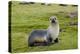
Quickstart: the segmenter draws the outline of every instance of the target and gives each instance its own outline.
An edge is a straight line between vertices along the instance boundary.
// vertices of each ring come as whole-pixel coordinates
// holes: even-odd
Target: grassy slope
[[[50,6],[42,5],[38,4],[22,5],[21,5],[17,2],[13,2],[12,7],[12,16],[11,20],[12,19],[11,21],[12,25],[11,23],[12,30],[12,34],[11,32],[12,36],[11,34],[12,40],[12,52],[23,52],[38,51],[42,51],[53,50],[57,50],[72,49],[76,49],[77,47],[77,26],[75,25],[72,26],[68,25],[70,21],[77,22],[77,18],[72,19],[74,20],[69,19],[71,18],[65,17],[69,11],[70,12],[77,10],[77,8],[75,7],[70,6],[64,7],[58,5],[54,5],[54,4]],[[57,16],[60,23],[60,28],[61,28],[66,32],[60,32],[59,39],[60,37],[59,43],[51,45],[52,46],[44,46],[32,47],[28,47],[27,42],[29,34],[32,30],[37,29],[47,29],[47,28],[49,24],[49,17],[51,16],[53,15]],[[64,11],[64,13],[59,13],[59,11]]]

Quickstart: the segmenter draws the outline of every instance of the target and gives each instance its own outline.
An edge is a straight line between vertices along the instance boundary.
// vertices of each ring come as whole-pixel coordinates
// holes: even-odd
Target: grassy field
[[[12,52],[28,52],[43,51],[48,51],[52,50],[50,51],[59,50],[73,49],[77,49],[78,47],[78,43],[77,39],[78,39],[77,35],[77,31],[78,31],[77,25],[70,25],[70,22],[77,23],[78,19],[79,18],[75,17],[72,19],[69,17],[65,17],[69,14],[68,13],[75,11],[77,11],[77,7],[72,7],[71,5],[65,6],[67,7],[60,6],[57,4],[53,4],[50,6],[38,4],[37,3],[35,4],[30,4],[26,5],[28,4],[24,5],[18,3],[20,2],[12,2],[12,6],[11,9],[12,7],[11,18],[11,37],[12,43],[11,41],[12,47]],[[49,46],[40,46],[32,47],[28,47],[28,40],[27,42],[30,33],[32,30],[39,29],[47,29],[49,25],[49,17],[51,16],[57,16],[59,21],[60,27],[62,30],[62,32],[60,32],[59,37],[59,43],[54,44]]]

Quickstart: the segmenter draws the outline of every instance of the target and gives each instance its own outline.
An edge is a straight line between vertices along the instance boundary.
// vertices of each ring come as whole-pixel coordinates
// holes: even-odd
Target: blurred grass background
[[[77,8],[79,7],[74,7],[70,5],[66,6],[59,6],[59,4],[51,4],[50,6],[44,5],[39,4],[41,3],[32,4],[28,4],[22,5],[24,4],[18,4],[21,2],[14,1],[12,2],[11,11],[12,9],[11,14],[11,37],[12,43],[11,41],[12,49],[11,48],[12,52],[25,52],[40,51],[48,51],[52,50],[50,51],[56,50],[60,50],[73,49],[77,49],[78,47],[78,40],[77,42],[78,37],[77,34],[78,30],[77,25],[70,25],[70,22],[77,23],[78,21],[78,20],[77,16],[73,18],[67,17],[68,14],[72,12],[77,11]],[[57,16],[59,21],[60,27],[62,30],[59,35],[59,43],[54,44],[49,46],[40,46],[32,47],[28,47],[28,40],[27,42],[30,33],[32,30],[39,29],[47,29],[49,25],[49,17],[51,16]]]

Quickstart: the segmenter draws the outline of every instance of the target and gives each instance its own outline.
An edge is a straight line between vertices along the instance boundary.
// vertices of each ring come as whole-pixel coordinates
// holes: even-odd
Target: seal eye
[[[53,19],[56,20],[56,18]]]

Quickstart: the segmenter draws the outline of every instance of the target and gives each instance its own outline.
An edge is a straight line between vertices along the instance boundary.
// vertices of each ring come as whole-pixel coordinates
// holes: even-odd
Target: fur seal
[[[45,29],[39,30],[34,30],[30,33],[28,41],[28,45],[30,46],[39,45],[47,45],[51,43],[58,42],[59,28],[59,24],[56,16],[51,16],[49,20],[50,20],[50,24],[48,28],[49,29],[43,30]]]

